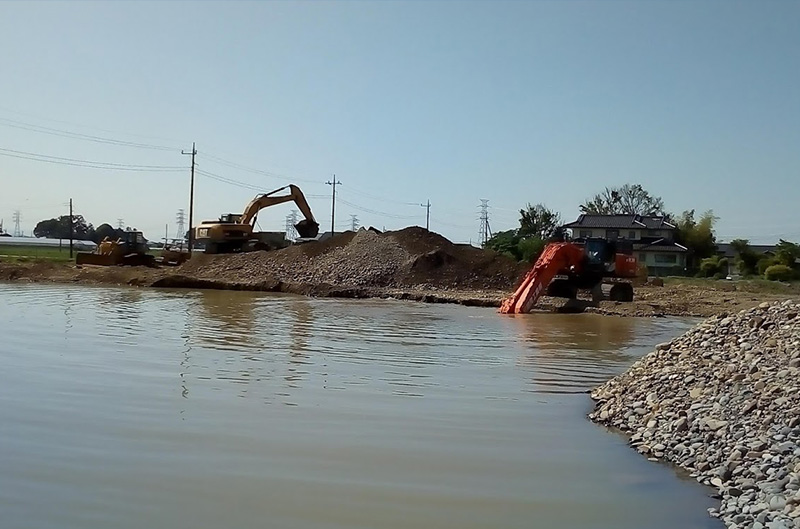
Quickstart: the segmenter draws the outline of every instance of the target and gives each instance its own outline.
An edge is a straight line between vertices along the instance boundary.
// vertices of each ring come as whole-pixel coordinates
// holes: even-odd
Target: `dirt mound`
[[[502,255],[465,245],[458,245],[439,235],[416,226],[397,231],[381,233],[366,229],[340,234],[325,241],[299,244],[281,250],[216,256],[198,255],[181,267],[180,274],[201,278],[251,283],[270,281],[348,286],[391,287],[414,286],[441,287],[458,287],[480,289],[508,289],[527,268]]]

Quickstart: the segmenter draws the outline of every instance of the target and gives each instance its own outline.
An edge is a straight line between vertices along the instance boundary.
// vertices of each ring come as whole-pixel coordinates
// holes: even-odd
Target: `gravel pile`
[[[597,401],[595,410],[589,415],[592,420],[618,429],[629,435],[631,446],[649,458],[667,460],[689,471],[698,481],[718,489],[721,500],[720,509],[710,509],[710,515],[721,518],[729,528],[777,529],[800,528],[800,316],[800,304],[793,301],[767,303],[734,315],[710,318],[681,337],[656,347],[655,351],[639,360],[626,372],[594,390],[591,395]]]
[[[510,289],[525,267],[502,255],[465,245],[457,245],[441,236],[418,227],[411,227],[399,231],[382,233],[364,229],[339,235],[323,242],[313,242],[289,247],[282,250],[211,256],[202,255],[187,262],[181,269],[182,274],[213,280],[259,283],[266,280],[317,285],[322,284],[358,287],[451,287],[490,289]]]

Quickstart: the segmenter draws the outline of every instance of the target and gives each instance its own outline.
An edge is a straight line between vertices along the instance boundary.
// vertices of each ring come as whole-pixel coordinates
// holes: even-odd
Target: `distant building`
[[[4,236],[0,241],[0,247],[5,246],[24,246],[50,248],[64,248],[68,249],[70,244],[69,239],[58,239],[27,237],[8,237]],[[93,251],[97,246],[93,241],[81,240],[73,240],[73,249],[83,251]]]
[[[610,241],[623,240],[631,241],[634,252],[640,264],[647,265],[649,275],[683,275],[686,270],[688,249],[674,241],[677,227],[669,222],[665,216],[622,215],[603,215],[581,214],[576,221],[564,225],[564,228],[571,229],[573,238],[603,238]]]

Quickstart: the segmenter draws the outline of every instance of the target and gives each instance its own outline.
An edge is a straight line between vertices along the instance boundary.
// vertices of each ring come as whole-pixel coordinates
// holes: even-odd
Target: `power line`
[[[60,157],[0,148],[0,155],[43,162],[64,165],[98,169],[126,171],[172,172],[184,170],[177,166],[159,166],[128,164],[124,164],[76,159]]]
[[[294,181],[318,184],[318,180],[294,176],[290,177],[282,174],[251,167],[216,156],[204,151],[199,155],[213,162],[233,168],[282,180],[290,179]],[[386,198],[355,189],[350,188],[350,192],[362,196],[376,200],[403,205],[412,206],[416,206],[416,202],[409,202]]]
[[[435,224],[455,228],[468,230],[473,228],[469,226],[456,224],[440,220],[436,217],[432,217],[431,219]]]
[[[375,200],[402,205],[411,206],[415,206],[418,204],[414,202],[408,202],[385,198],[381,197],[368,193],[355,189],[350,188],[350,192],[358,195]]]
[[[55,119],[24,112],[9,108],[0,106],[0,110],[22,116],[39,119],[45,121],[80,127],[86,129],[95,130],[111,134],[122,134],[128,136],[149,139],[155,139],[178,142],[182,141],[174,138],[170,138],[148,135],[144,135],[121,131],[113,130],[90,126],[68,121]]]
[[[340,197],[339,200],[341,202],[360,211],[389,218],[404,220],[414,219],[419,218],[415,215],[400,215],[392,214],[368,208],[359,205],[348,201]]]
[[[250,167],[244,165],[239,163],[230,161],[220,157],[212,155],[205,151],[201,153],[201,158],[204,157],[215,163],[244,171],[262,175],[272,178],[282,180],[286,180],[288,177],[284,175]],[[319,184],[319,181],[303,178],[295,177],[291,177],[292,180],[302,182]]]
[[[265,187],[237,180],[214,173],[198,168],[195,169],[196,174],[203,176],[207,178],[238,187],[255,191],[262,193],[267,192]],[[315,194],[304,194],[308,198],[327,198],[329,195]]]
[[[176,151],[176,149],[166,146],[147,144],[96,136],[36,125],[6,118],[0,118],[0,125],[25,130],[74,139],[86,140],[98,143],[155,150],[168,151]]]

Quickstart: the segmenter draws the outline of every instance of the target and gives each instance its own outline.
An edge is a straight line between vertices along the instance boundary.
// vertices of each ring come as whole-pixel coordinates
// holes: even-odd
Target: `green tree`
[[[798,262],[800,258],[800,245],[781,239],[776,246],[775,256],[779,263],[794,269],[799,269]]]
[[[736,265],[739,272],[742,276],[760,275],[764,272],[758,272],[761,268],[765,269],[770,265],[763,266],[760,262],[764,260],[760,255],[750,248],[748,239],[734,239],[730,244],[736,255]]]
[[[717,254],[717,249],[713,227],[718,218],[714,216],[713,211],[709,210],[702,214],[699,219],[695,220],[695,210],[684,211],[678,219],[673,219],[677,229],[675,241],[688,249],[687,268],[694,271],[700,262]]]
[[[544,204],[537,204],[533,206],[528,203],[526,209],[520,209],[520,228],[496,233],[484,244],[484,248],[491,249],[520,261],[534,262],[538,258],[548,241],[559,238],[563,232],[561,225],[561,218],[560,214],[549,209]]]
[[[58,218],[49,219],[41,221],[35,225],[34,232],[35,237],[70,239],[70,218],[67,214]],[[73,215],[72,220],[72,237],[77,240],[93,240],[94,233],[94,229],[91,223],[87,223],[82,215]]]
[[[700,272],[703,277],[713,277],[717,279],[724,277],[726,275],[728,267],[728,261],[726,258],[715,255],[704,259],[700,263]]]
[[[517,231],[517,235],[523,238],[533,237],[543,240],[548,240],[557,238],[561,235],[562,229],[561,227],[562,223],[560,214],[549,209],[544,204],[537,204],[533,207],[529,202],[526,209],[520,209],[520,227]]]
[[[517,230],[515,229],[495,233],[484,245],[484,248],[489,249],[508,256],[516,260],[521,260],[521,255],[518,248],[520,238],[517,234]]]
[[[618,214],[661,215],[665,214],[664,204],[662,198],[652,195],[639,184],[626,184],[621,187],[607,187],[600,193],[585,201],[580,207],[582,213],[607,215]]]

